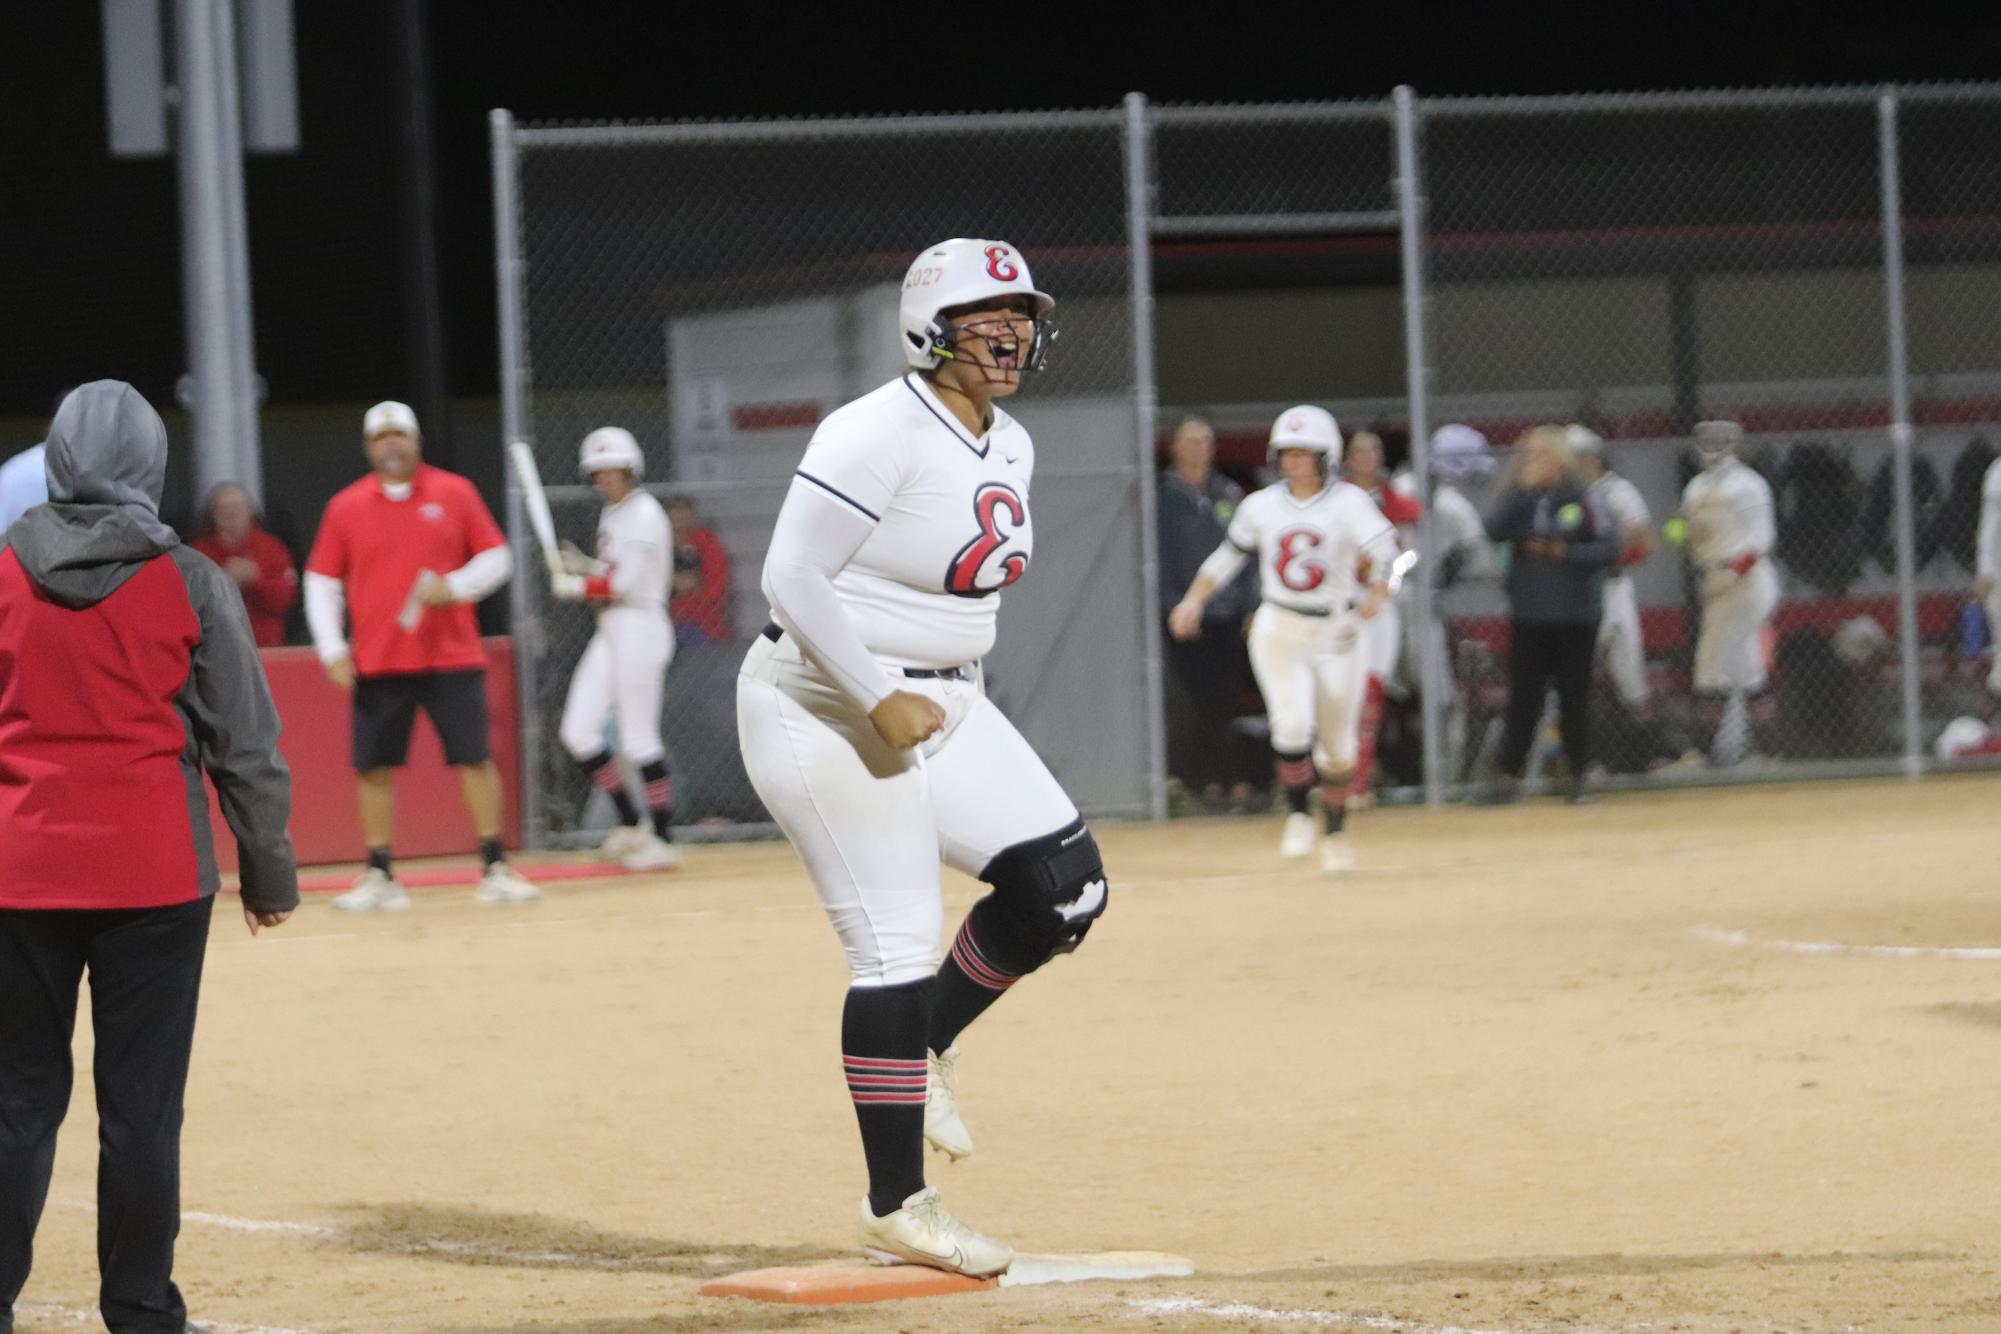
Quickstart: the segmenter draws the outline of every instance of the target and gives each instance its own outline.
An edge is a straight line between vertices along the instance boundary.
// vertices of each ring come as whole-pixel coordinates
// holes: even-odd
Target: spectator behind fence
[[[1350,794],[1350,807],[1365,807],[1373,801],[1372,777],[1385,708],[1403,645],[1402,602],[1410,595],[1402,589],[1388,600],[1376,616],[1361,623],[1359,630],[1367,673],[1356,768]],[[1376,431],[1358,431],[1347,443],[1343,466],[1347,481],[1364,491],[1388,520],[1397,528],[1400,548],[1414,548],[1422,505],[1404,490],[1392,484],[1385,462],[1384,441]]]
[[[666,500],[665,509],[674,537],[672,587],[668,613],[674,625],[677,647],[688,648],[731,643],[735,638],[732,613],[731,561],[725,546],[700,517],[694,498],[679,494]]]
[[[236,483],[221,483],[212,491],[204,510],[201,535],[188,545],[221,566],[240,591],[259,647],[278,647],[285,642],[285,618],[298,598],[298,575],[286,546],[262,528],[248,491]]]
[[[1975,598],[1982,602],[1987,621],[1986,645],[1992,657],[1992,665],[1985,684],[1990,698],[1986,707],[1991,711],[2001,707],[2001,649],[1995,646],[1996,639],[2001,636],[2001,458],[1989,465],[1983,479],[1976,556]]]
[[[171,1275],[179,1222],[179,1148],[199,986],[218,876],[201,773],[206,770],[238,846],[242,910],[251,933],[283,922],[298,903],[297,873],[289,835],[290,777],[277,748],[279,723],[240,601],[219,569],[182,545],[157,515],[168,445],[161,418],[129,384],[103,379],[73,390],[57,414],[46,445],[50,499],[11,525],[0,558],[0,1329],[11,1329],[54,1163],[57,1133],[72,1098],[72,1037],[83,973],[90,977],[99,1155],[96,1202],[101,1316],[111,1331],[184,1330],[187,1310]]]
[[[307,613],[317,654],[336,685],[352,693],[352,763],[358,774],[359,812],[369,863],[353,889],[332,901],[342,911],[399,911],[409,907],[406,892],[393,877],[394,771],[405,763],[417,709],[424,708],[443,744],[445,762],[458,770],[463,798],[472,818],[484,870],[475,898],[486,905],[535,901],[540,892],[510,867],[504,853],[502,787],[489,747],[484,654],[472,605],[497,590],[513,573],[507,542],[475,489],[465,478],[422,463],[418,420],[407,404],[385,400],[366,411],[362,444],[373,471],[331,498],[307,563],[305,585]],[[343,629],[347,611],[353,622],[352,648]]]
[[[1254,802],[1254,789],[1241,762],[1233,730],[1236,699],[1247,681],[1249,666],[1242,625],[1258,602],[1256,569],[1247,567],[1206,605],[1198,636],[1185,642],[1166,636],[1168,772],[1213,809],[1225,802],[1245,809]],[[1214,470],[1215,434],[1207,420],[1190,415],[1179,424],[1171,437],[1169,467],[1162,473],[1158,491],[1159,590],[1163,614],[1170,611],[1210,553],[1219,545],[1245,493],[1239,485]]]
[[[1606,571],[1617,565],[1621,546],[1618,524],[1601,499],[1586,488],[1561,426],[1539,426],[1522,436],[1498,497],[1485,517],[1485,530],[1494,541],[1513,544],[1507,582],[1510,605],[1510,670],[1506,724],[1495,784],[1485,800],[1498,805],[1515,799],[1552,681],[1557,691],[1563,744],[1570,773],[1568,796],[1573,803],[1585,801],[1585,771],[1590,758],[1589,703]]]
[[[1605,441],[1587,427],[1573,424],[1566,429],[1566,440],[1577,463],[1580,477],[1616,523],[1621,545],[1617,564],[1606,572],[1598,645],[1606,671],[1627,711],[1637,719],[1649,716],[1651,695],[1647,672],[1644,638],[1634,583],[1629,571],[1645,561],[1652,548],[1651,513],[1642,495],[1633,483],[1612,469],[1604,455]]]
[[[1702,616],[1693,669],[1699,725],[1710,733],[1707,748],[1711,764],[1724,767],[1740,763],[1750,749],[1752,698],[1764,694],[1768,683],[1766,628],[1780,598],[1779,580],[1770,559],[1777,537],[1774,498],[1768,482],[1737,456],[1744,430],[1734,421],[1715,420],[1696,423],[1695,435],[1702,468],[1684,487],[1680,514],[1688,559],[1700,584]],[[1759,713],[1769,712],[1768,701],[1759,700]]]

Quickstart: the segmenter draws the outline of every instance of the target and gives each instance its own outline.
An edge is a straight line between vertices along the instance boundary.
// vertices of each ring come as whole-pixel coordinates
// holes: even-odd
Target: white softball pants
[[[600,613],[597,628],[572,676],[559,728],[562,745],[576,761],[588,760],[602,751],[606,722],[616,718],[619,751],[636,764],[647,764],[665,757],[660,725],[665,673],[674,653],[674,636],[666,614],[634,608],[610,608]]]
[[[1368,669],[1357,621],[1353,616],[1308,617],[1266,603],[1252,617],[1248,646],[1254,675],[1266,705],[1272,748],[1285,755],[1312,749],[1316,766],[1324,776],[1352,772],[1357,756],[1360,719]]]
[[[1779,600],[1778,578],[1768,559],[1758,561],[1749,572],[1705,598],[1694,666],[1694,689],[1709,693],[1755,692],[1764,688],[1768,679],[1763,632]]]
[[[884,742],[856,703],[836,686],[785,636],[775,643],[759,636],[747,654],[738,679],[737,710],[742,756],[754,789],[797,851],[843,945],[855,986],[892,986],[919,980],[935,972],[943,922],[940,861],[974,877],[1008,847],[1057,831],[1079,818],[1077,809],[1023,737],[984,693],[982,682],[905,678],[889,667],[898,688],[930,697],[946,711],[946,727],[918,748],[896,752]]]

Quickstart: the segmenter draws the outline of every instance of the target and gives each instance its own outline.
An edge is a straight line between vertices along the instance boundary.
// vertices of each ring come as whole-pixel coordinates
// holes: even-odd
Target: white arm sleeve
[[[1198,570],[1198,577],[1209,576],[1219,591],[1233,580],[1251,555],[1226,538],[1204,561]]]
[[[795,479],[781,508],[763,569],[761,587],[779,624],[796,639],[802,650],[868,713],[894,689],[886,672],[869,652],[840,603],[830,580],[846,565],[874,529],[875,522],[814,483]]]
[[[1997,462],[1990,470],[1985,482],[1977,537],[1976,573],[1978,577],[2001,580],[2001,462]]]
[[[344,588],[341,580],[309,570],[304,574],[304,600],[306,617],[316,653],[324,665],[350,655],[343,627],[345,609]]]
[[[509,547],[504,544],[477,553],[466,564],[444,576],[456,600],[460,602],[478,602],[505,584],[512,574],[513,562]]]
[[[1762,558],[1770,555],[1776,545],[1775,504],[1769,488],[1759,486],[1756,498],[1747,515],[1750,538],[1749,549]]]

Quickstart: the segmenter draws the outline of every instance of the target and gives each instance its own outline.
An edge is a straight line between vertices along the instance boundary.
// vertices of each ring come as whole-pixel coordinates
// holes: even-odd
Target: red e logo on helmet
[[[988,260],[987,273],[997,281],[1006,282],[1015,280],[1019,275],[1019,270],[1010,260],[1011,252],[1008,247],[1001,245],[989,245],[984,252]]]

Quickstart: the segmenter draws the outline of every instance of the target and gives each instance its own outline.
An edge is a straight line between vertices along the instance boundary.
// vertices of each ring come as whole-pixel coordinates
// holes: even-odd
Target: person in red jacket
[[[675,541],[672,583],[669,611],[680,647],[692,648],[710,644],[728,644],[735,638],[731,620],[731,562],[724,545],[699,517],[693,498],[673,495],[664,504]]]
[[[202,536],[188,544],[220,565],[240,590],[259,647],[280,647],[285,641],[285,618],[298,598],[298,577],[290,554],[278,539],[260,528],[249,492],[237,483],[222,483],[210,493]]]
[[[220,568],[182,544],[157,515],[168,444],[161,418],[131,385],[103,379],[71,391],[57,412],[46,447],[49,498],[8,527],[0,554],[0,1331],[13,1328],[13,1305],[29,1273],[34,1236],[50,1182],[58,1130],[71,1101],[72,1041],[81,978],[89,970],[99,1133],[98,1222],[101,1315],[112,1332],[187,1329],[185,1303],[171,1276],[179,1216],[179,1144],[197,1001],[214,893],[219,883],[201,771],[207,771],[239,849],[242,910],[251,933],[283,922],[298,903],[297,871],[289,834],[290,774],[277,749],[279,723],[240,599]]]
[[[405,763],[417,710],[422,707],[440,736],[446,762],[457,769],[485,868],[475,897],[483,904],[500,905],[534,901],[540,892],[509,866],[502,842],[502,786],[489,747],[485,660],[472,607],[512,577],[512,557],[504,537],[471,481],[423,463],[417,416],[402,402],[384,400],[365,413],[362,436],[372,473],[337,493],[328,504],[305,569],[305,609],[317,653],[334,684],[352,693],[352,762],[357,771],[359,816],[368,849],[368,866],[353,888],[332,903],[342,911],[398,911],[408,908],[407,893],[393,875],[394,771]],[[345,632],[344,615],[352,620],[352,645]]]

